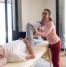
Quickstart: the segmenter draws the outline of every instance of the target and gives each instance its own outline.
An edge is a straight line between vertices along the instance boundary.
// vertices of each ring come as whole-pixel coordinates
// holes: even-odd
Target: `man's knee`
[[[27,26],[31,25],[29,21],[26,25]]]

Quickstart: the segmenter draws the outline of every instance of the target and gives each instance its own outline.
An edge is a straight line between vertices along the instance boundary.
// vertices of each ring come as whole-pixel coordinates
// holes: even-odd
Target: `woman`
[[[41,25],[40,29],[36,31],[32,26],[31,28],[32,32],[36,35],[42,36],[47,38],[48,43],[49,41],[49,46],[51,50],[52,59],[53,65],[55,67],[59,67],[59,56],[61,47],[61,43],[60,39],[57,35],[55,31],[55,25],[51,18],[50,17],[51,11],[48,9],[44,9],[42,14],[42,18]]]

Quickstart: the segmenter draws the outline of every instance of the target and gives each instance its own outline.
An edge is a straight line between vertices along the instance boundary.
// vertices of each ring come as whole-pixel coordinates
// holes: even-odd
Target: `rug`
[[[50,67],[50,63],[45,60],[41,58],[35,63],[36,64],[32,67]],[[53,67],[52,63],[51,66],[52,67]]]

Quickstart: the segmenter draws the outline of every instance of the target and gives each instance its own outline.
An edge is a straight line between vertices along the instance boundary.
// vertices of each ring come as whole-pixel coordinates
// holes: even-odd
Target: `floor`
[[[64,56],[64,52],[63,51],[60,52],[60,62],[59,62],[60,67],[66,67],[66,56]],[[50,62],[49,60],[49,57],[48,57],[48,52],[45,53],[44,56],[42,56],[43,59],[47,61]],[[46,58],[44,56],[46,56]],[[51,62],[52,63],[52,62]]]
[[[61,51],[60,56],[60,63],[59,61],[60,67],[66,67],[66,56],[62,56],[65,54],[63,53],[65,52]]]

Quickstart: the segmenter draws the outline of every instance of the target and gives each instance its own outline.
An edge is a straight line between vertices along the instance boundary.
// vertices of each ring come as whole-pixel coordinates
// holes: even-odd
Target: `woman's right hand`
[[[32,32],[34,33],[34,29],[35,28],[31,27]]]

